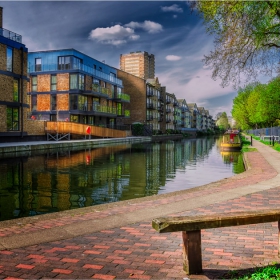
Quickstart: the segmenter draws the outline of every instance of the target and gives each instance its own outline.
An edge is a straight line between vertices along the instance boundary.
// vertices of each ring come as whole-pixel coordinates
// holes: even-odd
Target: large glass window
[[[18,131],[19,129],[19,108],[7,107],[7,130],[10,131]]]
[[[55,75],[51,75],[51,91],[56,91],[57,89],[57,76]]]
[[[71,69],[71,60],[70,58],[72,57],[68,56],[60,56],[62,57],[58,57],[58,70],[64,70]]]
[[[79,58],[72,56],[62,56],[58,57],[58,70],[76,69],[81,69],[82,60]]]
[[[70,89],[77,89],[84,90],[84,75],[80,74],[70,74]]]
[[[71,94],[70,97],[70,110],[77,110],[78,108],[78,95],[75,95]]]
[[[56,94],[52,94],[51,97],[51,105],[50,103],[51,107],[51,110],[56,110],[57,108],[57,95]]]
[[[42,71],[42,62],[41,58],[35,58],[35,71]]]
[[[31,98],[31,103],[32,111],[36,111],[37,109],[37,95],[32,95]]]
[[[15,102],[19,102],[19,81],[18,79],[14,79],[14,83],[13,88],[14,88],[13,93],[13,101]]]
[[[12,68],[13,61],[13,49],[9,47],[7,47],[7,54],[6,52],[7,56],[7,71],[11,71],[12,73],[13,67]]]
[[[32,91],[35,92],[37,91],[37,76],[32,76]]]

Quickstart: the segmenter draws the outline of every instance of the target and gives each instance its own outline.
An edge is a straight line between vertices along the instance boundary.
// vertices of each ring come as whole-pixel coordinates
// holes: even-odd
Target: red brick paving
[[[206,230],[202,230],[202,242],[203,274],[187,276],[182,269],[182,256],[181,233],[158,234],[151,226],[151,220],[119,228],[115,228],[65,240],[47,243],[11,250],[0,251],[0,279],[40,279],[44,278],[63,279],[182,279],[187,277],[193,279],[213,279],[217,277],[222,277],[230,270],[241,270],[269,264],[273,262],[279,262],[277,246],[278,234],[277,223],[271,223]],[[157,204],[167,204],[171,201],[186,200],[199,196],[224,190],[256,183],[273,177],[278,174],[265,160],[259,152],[247,153],[252,168],[251,170],[227,180],[211,189],[207,189],[185,195],[180,195],[153,201],[138,203],[112,210],[76,215],[71,218],[61,218],[53,222],[40,221],[36,223],[3,228],[0,231],[1,236],[5,236],[49,227],[53,228],[87,219],[100,219],[118,211],[123,213]],[[246,209],[278,208],[280,204],[280,187],[234,199],[221,203],[216,203],[181,213],[191,215],[235,211]]]

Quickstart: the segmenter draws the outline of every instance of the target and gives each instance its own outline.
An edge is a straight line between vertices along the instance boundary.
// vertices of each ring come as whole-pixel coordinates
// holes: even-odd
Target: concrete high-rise
[[[153,54],[149,54],[146,52],[138,51],[136,52],[131,52],[128,54],[121,54],[120,57],[120,68],[121,70],[141,78],[146,79],[154,79],[155,77],[155,57]]]

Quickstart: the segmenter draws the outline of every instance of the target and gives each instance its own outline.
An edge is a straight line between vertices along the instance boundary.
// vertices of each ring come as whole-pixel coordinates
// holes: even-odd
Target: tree
[[[207,28],[207,32],[215,35],[215,50],[211,51],[209,55],[205,55],[203,62],[212,69],[212,79],[222,78],[222,86],[226,86],[232,83],[236,88],[241,82],[241,76],[245,77],[245,82],[256,80],[257,75],[261,73],[270,75],[277,70],[280,56],[280,8],[279,1],[240,1],[236,0],[230,1],[200,1],[193,2],[198,12],[204,17],[204,21]]]
[[[223,112],[218,120],[217,119],[216,125],[221,129],[225,130],[229,128],[229,124],[228,119],[226,112]]]
[[[266,85],[265,86],[261,92],[260,97],[257,108],[257,110],[259,113],[259,118],[264,125],[267,126],[273,125],[273,124],[276,120],[280,118],[280,78],[278,77],[272,80]]]
[[[250,95],[250,94],[254,87],[251,83],[244,88],[245,89],[240,88],[238,92],[238,95],[234,98],[233,103],[232,115],[233,117],[236,121],[239,127],[243,129],[247,129],[251,127],[251,126],[249,118],[248,108],[247,106],[248,102],[247,101]]]

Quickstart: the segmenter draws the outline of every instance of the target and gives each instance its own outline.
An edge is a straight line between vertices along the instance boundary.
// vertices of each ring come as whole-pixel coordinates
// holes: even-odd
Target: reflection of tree
[[[223,158],[224,162],[224,163],[229,164],[233,166],[233,170],[234,174],[238,174],[244,172],[245,168],[244,169],[243,157],[241,153],[242,152],[232,151],[226,151],[228,152],[222,151],[221,154]]]

